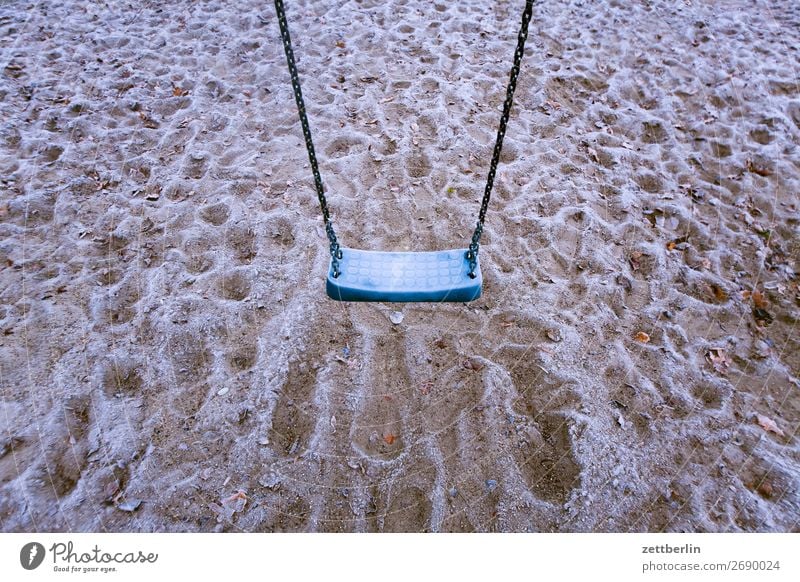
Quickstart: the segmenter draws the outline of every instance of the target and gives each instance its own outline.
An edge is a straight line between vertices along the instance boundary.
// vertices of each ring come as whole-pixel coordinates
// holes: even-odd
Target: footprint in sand
[[[284,455],[291,457],[301,456],[308,448],[310,444],[310,439],[316,423],[317,413],[314,403],[317,375],[316,367],[304,361],[290,363],[289,371],[285,382],[280,389],[280,395],[272,416],[272,425],[269,438],[274,444],[275,450]]]
[[[503,366],[512,380],[517,396],[512,405],[515,414],[514,423],[520,441],[512,449],[512,453],[526,483],[534,495],[552,503],[561,504],[567,500],[572,490],[580,485],[581,468],[574,456],[571,422],[565,412],[576,409],[580,402],[581,389],[577,383],[544,371],[533,356],[532,350],[522,347],[504,347],[492,359]]]
[[[409,380],[402,336],[392,329],[389,334],[376,338],[371,351],[367,346],[367,352],[373,351],[371,359],[374,363],[372,367],[372,374],[368,376],[366,392],[364,400],[351,431],[354,447],[369,456],[384,460],[397,458],[405,449],[402,419],[402,408],[408,397],[411,384]]]
[[[43,459],[36,474],[40,483],[53,498],[58,500],[70,494],[76,487],[86,466],[87,446],[85,437],[89,429],[91,413],[91,400],[89,396],[71,396],[53,410],[53,423],[47,433],[49,442],[45,443]]]

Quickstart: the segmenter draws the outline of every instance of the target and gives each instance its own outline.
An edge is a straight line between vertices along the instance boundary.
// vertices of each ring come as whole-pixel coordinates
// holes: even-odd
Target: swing
[[[533,0],[526,0],[501,118],[477,223],[468,248],[428,252],[393,252],[358,250],[340,247],[331,221],[308,122],[282,0],[275,0],[276,11],[295,98],[320,206],[330,247],[331,260],[327,278],[326,291],[331,299],[342,301],[430,302],[469,302],[480,297],[482,289],[482,277],[478,260],[479,247],[483,226],[510,113],[531,17]]]

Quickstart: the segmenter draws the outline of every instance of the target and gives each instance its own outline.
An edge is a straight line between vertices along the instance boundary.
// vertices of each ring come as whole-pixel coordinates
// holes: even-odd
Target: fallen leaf
[[[707,358],[717,372],[724,374],[729,366],[730,362],[723,348],[711,348],[706,355]]]
[[[248,500],[245,491],[240,489],[234,494],[220,501],[222,506],[212,503],[209,504],[211,508],[217,515],[218,521],[226,520],[231,521],[235,512],[242,512]]]
[[[173,86],[173,96],[179,97],[182,96],[188,95],[189,91],[185,90],[178,86]]]
[[[773,486],[772,486],[771,482],[767,480],[763,480],[757,487],[757,491],[761,494],[766,497],[772,497],[774,492]]]
[[[747,170],[758,175],[763,176],[769,176],[773,174],[773,169],[771,168],[769,163],[762,159],[752,159],[748,158],[746,161],[746,166]]]
[[[336,47],[341,48],[345,48],[345,42],[342,40],[340,40],[335,43],[335,45]]]
[[[728,294],[724,289],[719,286],[715,284],[711,284],[710,289],[713,295],[718,301],[722,302],[728,300]]]
[[[688,236],[683,236],[668,242],[666,246],[669,251],[676,249],[683,250],[687,247],[688,240]]]
[[[463,367],[475,371],[480,371],[484,366],[482,363],[474,359],[470,358],[463,361]]]
[[[642,331],[639,331],[635,336],[635,340],[642,343],[648,343],[650,340],[650,336],[646,333]]]
[[[383,436],[383,440],[389,445],[391,446],[395,441],[397,437],[392,434],[388,434]]]
[[[772,315],[764,309],[753,307],[753,315],[756,320],[757,325],[761,326],[765,326],[771,324],[774,319]]]
[[[549,339],[554,342],[558,342],[562,341],[562,337],[561,330],[557,328],[551,328],[546,331],[546,334]]]
[[[775,421],[768,417],[760,414],[756,414],[756,419],[759,425],[765,430],[773,433],[779,436],[784,437],[785,433],[779,428]]]

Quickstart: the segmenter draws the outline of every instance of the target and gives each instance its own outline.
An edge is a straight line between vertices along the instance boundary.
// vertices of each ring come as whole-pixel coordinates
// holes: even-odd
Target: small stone
[[[121,503],[116,507],[123,511],[130,512],[134,512],[141,505],[142,501],[139,499],[132,498]]]
[[[218,396],[223,396],[228,393],[229,389],[230,388],[226,387],[219,390],[217,393]]]
[[[448,492],[450,496],[450,497],[454,498],[457,496],[458,492],[456,488],[457,487],[451,487]]]
[[[486,484],[487,490],[491,492],[492,491],[497,488],[497,481],[493,479],[488,479],[487,481],[486,479]]]

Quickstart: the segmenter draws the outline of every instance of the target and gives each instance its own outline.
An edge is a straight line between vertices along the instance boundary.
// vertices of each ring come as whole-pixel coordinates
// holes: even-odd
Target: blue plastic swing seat
[[[475,278],[469,277],[469,263],[466,257],[467,248],[430,252],[390,252],[368,251],[343,248],[339,265],[340,275],[334,279],[332,265],[329,269],[327,281],[327,293],[330,298],[341,301],[404,302],[469,302],[481,296],[482,278],[479,264],[475,271]]]

